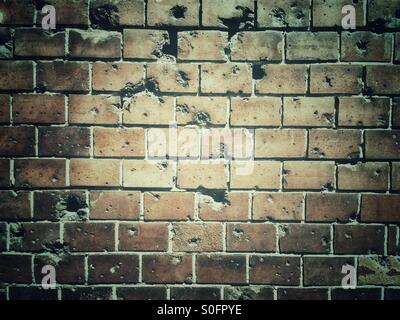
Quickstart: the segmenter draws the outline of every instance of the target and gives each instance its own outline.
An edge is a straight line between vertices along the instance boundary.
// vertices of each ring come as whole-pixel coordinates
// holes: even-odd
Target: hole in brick
[[[356,45],[358,50],[365,54],[368,49],[368,46],[369,42],[367,41],[360,40],[358,41],[357,41]]]
[[[229,18],[225,18],[219,17],[218,18],[228,29],[228,38],[230,39],[240,30],[249,29],[253,27],[254,25],[254,13],[250,8],[241,6],[236,6],[235,9],[240,11],[240,15],[236,17]]]
[[[189,85],[189,81],[190,79],[187,74],[183,71],[178,71],[176,75],[176,80],[178,84],[184,87],[188,87]]]
[[[272,12],[272,16],[277,20],[284,26],[287,27],[288,25],[287,21],[286,20],[286,13],[284,9],[279,7],[275,7],[277,8],[273,8],[271,12]]]
[[[191,111],[190,110],[187,104],[178,104],[176,107],[176,111],[179,112],[187,114]]]
[[[209,190],[202,188],[200,188],[199,191],[202,195],[206,196],[211,197],[213,201],[217,203],[221,203],[225,205],[229,205],[231,204],[229,200],[227,199],[227,195],[226,191],[222,190]]]
[[[253,64],[252,72],[252,76],[254,80],[258,80],[263,79],[266,75],[265,69],[264,69],[262,64]]]
[[[170,9],[170,15],[171,15],[176,19],[183,19],[185,18],[185,14],[187,10],[187,7],[180,5],[176,5]]]
[[[119,9],[115,5],[109,4],[105,4],[98,7],[91,8],[90,13],[90,20],[92,24],[92,27],[96,28],[111,29],[118,27],[119,23]]]

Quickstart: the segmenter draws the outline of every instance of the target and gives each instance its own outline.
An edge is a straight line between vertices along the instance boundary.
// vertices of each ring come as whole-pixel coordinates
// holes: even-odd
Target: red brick
[[[33,90],[33,63],[30,61],[0,61],[0,87],[4,90]]]
[[[170,294],[171,300],[220,300],[221,296],[219,288],[203,287],[174,287],[170,289]]]
[[[196,265],[197,283],[235,284],[246,283],[246,260],[245,256],[231,255],[207,255],[201,254],[196,257]]]
[[[384,226],[357,225],[334,225],[335,242],[334,243],[335,253],[340,254],[384,254],[385,234]]]
[[[0,216],[1,220],[18,220],[18,221],[30,219],[31,215],[30,195],[29,192],[0,191]]]
[[[124,160],[124,169],[123,173],[124,179],[124,187],[154,188],[171,188],[174,183],[174,168],[175,164],[170,161],[161,162],[142,160]]]
[[[302,220],[303,210],[303,195],[300,193],[258,193],[260,192],[254,194],[253,199],[253,220],[280,221],[298,221]]]
[[[327,289],[319,288],[279,288],[277,294],[277,299],[280,300],[328,300],[328,291]]]
[[[65,32],[49,32],[43,29],[32,29],[16,29],[14,37],[15,37],[15,45],[14,52],[15,56],[26,57],[34,56],[39,57],[64,57],[65,53]]]
[[[124,50],[123,54],[124,58],[147,59],[155,59],[159,58],[163,56],[163,49],[170,44],[169,35],[167,31],[159,30],[131,29],[124,29],[123,37],[124,45]],[[140,42],[140,46],[136,45]]]
[[[333,290],[332,288],[331,299],[334,300],[341,300],[352,301],[350,300],[359,301],[366,301],[371,300],[373,301],[377,300],[381,300],[381,289],[379,288],[357,288],[353,290],[347,290],[339,288],[334,288]]]
[[[120,191],[90,191],[90,218],[96,220],[96,219],[105,220],[113,220],[117,219],[126,220],[138,220],[140,212],[140,192]]]
[[[274,225],[270,224],[249,224],[241,223],[239,224],[227,224],[227,249],[225,250],[235,252],[235,251],[244,252],[274,252],[276,249],[276,229]]]
[[[10,121],[10,116],[11,96],[9,95],[4,94],[0,94],[0,123],[9,123]]]
[[[0,127],[0,156],[35,156],[35,127]]]
[[[71,159],[70,164],[70,184],[73,186],[116,186],[120,185],[120,160],[108,160],[86,159]]]
[[[46,290],[41,287],[42,286],[31,286],[29,287],[10,287],[9,290],[9,296],[10,300],[20,300],[24,301],[35,300],[39,301],[44,300],[57,300],[57,290]]]
[[[224,300],[274,300],[274,292],[273,288],[268,287],[252,286],[230,286],[224,288]]]
[[[227,180],[224,162],[219,160],[203,161],[187,161],[183,160],[178,162],[177,177],[177,184],[179,188],[183,188],[188,189],[197,188],[201,187],[211,189],[225,189],[227,184]]]
[[[105,58],[109,59],[113,58],[116,59],[121,57],[121,37],[120,33],[114,32],[108,32],[96,30],[85,31],[81,30],[69,30],[69,53],[72,58]]]
[[[281,166],[279,161],[256,161],[252,162],[242,161],[234,161],[231,165],[231,188],[238,189],[279,189],[280,187],[281,174],[280,173],[280,166]]]
[[[0,283],[25,283],[30,284],[32,281],[32,272],[31,256],[29,255],[2,254],[0,256],[1,263],[0,266]]]
[[[249,196],[247,193],[239,192],[235,192],[225,193],[223,190],[222,192],[209,194],[207,193],[200,195],[199,206],[199,215],[201,220],[210,221],[244,221],[248,219],[248,208],[249,204],[248,200]]]
[[[10,185],[10,161],[7,159],[0,159],[0,187],[6,187]]]
[[[194,193],[184,192],[152,192],[144,194],[144,216],[145,220],[189,220],[193,218],[194,210]]]
[[[163,223],[124,223],[119,225],[119,251],[166,251],[168,247],[168,233],[167,224]]]
[[[167,291],[166,287],[158,287],[153,286],[149,287],[123,287],[117,288],[116,294],[119,300],[166,300],[167,296]]]
[[[390,131],[365,131],[366,159],[400,159],[400,131],[396,130]]]
[[[66,287],[67,288],[61,288],[62,299],[67,301],[72,300],[72,301],[81,300],[112,300],[112,287],[91,287],[87,286],[83,287],[75,287],[70,288]]]
[[[400,205],[400,195],[363,195],[361,205],[361,222],[377,222],[386,223],[391,222],[396,223],[400,222],[400,216],[398,213],[398,209]]]
[[[29,0],[8,0],[10,1],[0,3],[0,14],[2,18],[1,24],[22,25],[33,25],[34,18],[34,14],[35,6],[33,2]]]

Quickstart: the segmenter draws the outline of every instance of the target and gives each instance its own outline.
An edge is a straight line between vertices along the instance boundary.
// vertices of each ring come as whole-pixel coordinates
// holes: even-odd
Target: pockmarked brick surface
[[[128,299],[240,299],[271,300],[332,299],[391,300],[400,299],[400,4],[399,0],[219,0],[1,0],[0,5],[0,300],[39,299],[53,300]],[[45,30],[42,25],[44,4],[56,7],[56,29]],[[41,286],[44,266],[54,267],[57,287],[46,291]],[[355,29],[344,29],[342,8],[348,4],[355,8]],[[344,265],[354,266],[356,285],[353,290],[342,287]]]

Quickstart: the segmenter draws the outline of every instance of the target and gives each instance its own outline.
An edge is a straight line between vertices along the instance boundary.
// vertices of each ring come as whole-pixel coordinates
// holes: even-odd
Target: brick
[[[298,221],[302,220],[303,204],[303,195],[300,193],[256,193],[253,197],[253,220],[268,221]]]
[[[177,223],[173,225],[172,234],[173,234],[172,243],[172,250],[175,252],[207,252],[222,251],[223,247],[222,229],[222,225],[217,223]]]
[[[194,193],[184,192],[150,192],[144,194],[144,220],[189,220],[193,219],[194,207]]]
[[[283,184],[285,189],[313,189],[317,190],[324,189],[330,189],[334,187],[334,162],[303,161],[305,162],[295,161],[286,161],[284,164],[284,171]]]
[[[0,155],[12,157],[13,156],[35,156],[35,127],[4,127],[6,126],[0,128]]]
[[[346,5],[351,5],[355,8],[356,18],[356,26],[360,27],[365,25],[364,18],[365,11],[366,5],[365,6],[367,0],[363,0],[356,2],[345,0],[316,0],[313,4],[313,27],[342,27],[342,20],[344,16],[342,13],[342,8]]]
[[[65,123],[65,96],[61,95],[48,95],[36,94],[34,95],[24,94],[13,95],[13,123],[24,123],[29,124],[33,123],[42,124],[61,124]]]
[[[361,157],[361,133],[357,130],[322,130],[317,129],[309,131],[308,157],[312,159],[352,159]]]
[[[283,120],[283,126],[320,127],[333,127],[335,123],[335,101],[333,97],[284,97]]]
[[[251,255],[249,259],[250,273],[249,283],[263,284],[286,285],[298,285],[300,281],[300,258],[291,256],[261,256]]]
[[[114,223],[104,223],[83,222],[79,223],[68,223],[64,224],[64,241],[69,244],[70,250],[74,252],[88,251],[97,252],[106,252],[115,250],[115,228]]]
[[[387,254],[392,255],[399,255],[400,251],[400,243],[397,237],[398,229],[397,231],[397,226],[388,226],[387,237]]]
[[[26,220],[30,219],[31,206],[30,205],[30,196],[28,192],[1,191],[0,192],[0,214],[1,220],[19,220],[17,221]]]
[[[83,191],[69,190],[67,191],[51,191],[35,192],[33,196],[33,201],[34,205],[33,214],[35,220],[65,221],[84,220],[88,219],[88,204],[86,200],[86,193]]]
[[[103,125],[112,124],[117,124],[119,120],[120,99],[118,97],[102,95],[91,96],[81,95],[69,95],[69,101],[68,118],[70,124],[105,124]]]
[[[367,99],[356,97],[340,97],[339,100],[338,126],[355,127],[387,127],[389,122],[389,118],[390,100],[387,98],[375,98]]]
[[[70,62],[61,61],[47,62],[39,61],[37,67],[37,85],[40,90],[47,91],[59,91],[82,92],[87,92],[90,86],[89,81],[89,66],[87,62]]]
[[[399,273],[400,269],[400,262],[399,257],[385,257],[374,256],[370,257],[358,257],[358,281],[359,285],[389,285],[398,286],[400,282],[400,277]]]
[[[159,58],[164,55],[165,49],[170,43],[169,35],[167,31],[157,30],[131,29],[125,29],[123,34],[124,44],[123,54],[124,58],[147,59],[155,59]],[[140,42],[140,46],[136,45]]]
[[[325,65],[311,65],[311,76],[310,89],[311,93],[316,93],[320,94],[324,93],[328,93],[332,94],[336,93],[349,94],[356,94],[360,93],[362,86],[362,66],[354,65],[336,65],[329,64]]]
[[[400,159],[400,143],[399,145],[400,137],[400,132],[396,130],[390,131],[366,131],[365,134],[366,158],[369,159]]]
[[[142,259],[143,259],[143,281],[146,283],[183,283],[192,284],[192,255],[180,255],[182,256],[174,255],[158,254],[156,255],[144,255]]]
[[[10,300],[25,301],[33,300],[42,301],[53,300],[57,300],[57,290],[46,290],[41,287],[37,286],[36,287],[32,286],[30,287],[10,287],[9,290],[9,296]]]
[[[249,205],[248,200],[249,196],[247,193],[239,192],[229,192],[222,191],[218,192],[211,192],[209,193],[205,192],[199,195],[199,216],[201,220],[210,221],[244,221],[248,219],[248,207]]]
[[[39,156],[48,157],[90,157],[90,128],[68,127],[40,127],[38,137],[38,148]]]
[[[226,61],[226,55],[225,51],[228,46],[228,32],[213,31],[186,31],[178,33],[178,59],[184,61],[210,60],[221,61]]]
[[[386,223],[391,222],[395,223],[400,221],[397,208],[399,207],[400,201],[400,195],[363,195],[361,205],[361,222],[379,222]]]
[[[196,257],[197,283],[236,284],[246,283],[246,261],[245,256],[231,255],[215,255],[217,254],[209,255],[201,254]]]
[[[69,53],[71,58],[114,58],[116,59],[121,57],[121,37],[120,33],[95,30],[86,31],[80,30],[69,30]]]
[[[268,287],[252,286],[239,286],[235,287],[231,286],[224,288],[224,300],[274,300],[274,294],[273,289]]]
[[[344,275],[341,273],[342,269],[342,266],[347,265],[355,266],[354,258],[342,257],[309,257],[305,256],[303,264],[304,272],[304,285],[307,286],[341,286],[342,280]]]
[[[231,126],[255,126],[279,126],[281,121],[281,99],[277,97],[253,97],[249,98],[232,98],[231,103]]]
[[[108,160],[86,159],[71,159],[70,164],[70,184],[73,186],[120,186],[120,160]]]
[[[102,283],[106,284],[110,283],[114,284],[115,283],[121,284],[126,283],[136,283],[139,279],[139,258],[137,255],[117,254],[109,254],[105,255],[92,255],[88,257],[88,284],[97,284]]]
[[[393,120],[392,118],[393,127],[398,128],[400,128],[400,99],[396,98],[394,98],[393,101],[393,110],[392,114]]]
[[[393,162],[392,164],[392,168],[391,185],[393,190],[400,191],[400,162]]]
[[[125,128],[121,129],[109,128],[94,128],[93,134],[94,144],[94,155],[98,157],[144,157],[145,153],[145,141],[144,130],[141,128]]]
[[[123,110],[123,123],[126,124],[151,125],[157,124],[162,125],[168,125],[174,121],[174,102],[172,97],[156,97],[147,95],[133,96],[130,101],[129,108]]]
[[[379,288],[357,288],[353,290],[349,290],[338,288],[333,288],[331,294],[331,299],[334,300],[344,300],[348,301],[352,300],[356,301],[358,300],[362,301],[375,300],[380,300],[381,298],[381,289]]]
[[[388,188],[388,183],[389,167],[387,163],[379,163],[370,162],[366,163],[359,163],[355,165],[338,165],[338,188],[341,190],[347,190],[382,191],[386,191]]]
[[[335,235],[334,246],[335,253],[340,254],[384,254],[385,236],[385,230],[383,226],[359,225],[334,225],[334,232]]]
[[[260,75],[256,80],[255,89],[256,93],[271,94],[297,94],[306,93],[307,88],[307,65],[277,65],[272,64],[270,65],[262,65],[261,67]]]
[[[259,27],[267,27],[286,28],[291,27],[296,28],[301,27],[305,27],[309,26],[310,10],[310,5],[307,0],[303,0],[297,1],[293,3],[289,2],[284,2],[277,0],[259,0],[257,4],[258,13],[257,20]]]
[[[281,157],[288,158],[305,157],[306,141],[306,131],[301,129],[292,129],[288,130],[284,129],[257,129],[255,132],[255,157],[258,158]]]
[[[167,296],[167,287],[158,287],[152,286],[150,287],[117,287],[116,295],[119,300],[166,300]]]
[[[229,23],[232,21],[240,21],[239,28],[240,29],[254,26],[254,2],[250,0],[222,0],[217,3],[212,0],[205,0],[202,4],[202,25],[206,27],[218,27],[229,28]]]
[[[171,300],[220,300],[221,296],[219,288],[203,287],[174,287],[170,289],[170,294]]]
[[[123,167],[123,176],[124,178],[123,183],[124,187],[131,187],[150,188],[154,187],[159,188],[170,188],[173,186],[174,170],[174,164],[171,162],[163,162],[139,160],[125,160]]]
[[[29,0],[12,0],[5,2],[3,1],[0,5],[1,24],[20,25],[33,25],[34,17],[35,4]]]
[[[0,61],[0,87],[4,90],[33,90],[33,63],[30,61]]]
[[[346,194],[324,193],[308,193],[306,199],[306,206],[307,210],[306,215],[306,221],[313,222],[350,222],[357,218],[358,210],[358,196],[355,194]]]
[[[400,33],[396,33],[395,38],[395,55],[394,57],[395,61],[400,61]]]
[[[246,64],[234,64],[229,63],[225,64],[201,64],[201,92],[206,93],[231,93],[250,94],[252,90],[251,72],[250,65]]]
[[[119,0],[113,1],[111,6],[109,0],[90,0],[90,20],[93,27],[105,29],[115,29],[121,26],[142,26],[145,22],[145,5],[143,0]]]
[[[377,34],[366,31],[361,31],[357,32],[346,32],[342,34],[341,45],[341,57],[342,61],[383,61],[387,62],[391,61],[392,45],[391,35],[387,34]]]
[[[368,0],[368,24],[375,25],[378,27],[384,27],[391,28],[400,27],[400,24],[398,20],[398,14],[399,2],[398,0],[390,1],[386,1]]]
[[[0,252],[5,251],[7,251],[7,239],[8,235],[7,224],[2,222],[0,224]]]
[[[118,249],[121,251],[166,251],[168,247],[168,233],[167,224],[163,223],[150,223],[121,223],[119,226],[119,236],[118,234],[119,244]]]
[[[329,225],[323,225],[315,224],[311,225],[303,224],[288,224],[280,226],[280,235],[279,240],[280,252],[287,253],[329,253],[331,240],[330,227]]]
[[[394,301],[400,300],[400,291],[399,289],[391,288],[386,288],[385,291],[384,296],[385,294],[385,300],[396,300]]]
[[[97,219],[104,220],[138,220],[140,212],[140,192],[122,191],[90,191],[90,217],[93,221]]]
[[[72,25],[87,26],[88,24],[89,0],[79,0],[71,1],[66,3],[62,0],[47,0],[46,4],[52,5],[56,8],[57,26],[62,25]],[[41,14],[41,10],[38,10],[38,14],[37,21],[42,21],[43,15]]]
[[[15,37],[15,43],[14,52],[15,56],[24,57],[34,56],[41,57],[64,57],[65,53],[65,32],[48,32],[43,29],[33,29],[28,28],[24,29],[16,29],[14,37]]]
[[[227,239],[226,250],[233,252],[274,252],[276,249],[276,229],[274,225],[270,224],[255,224],[239,223],[235,224],[229,223],[231,224],[227,224]]]
[[[287,59],[290,61],[337,61],[338,57],[338,34],[334,32],[291,32],[287,34]]]
[[[122,62],[108,63],[101,62],[97,62],[93,64],[93,90],[106,91],[119,91],[125,89],[125,91],[141,82],[143,79],[143,64],[139,63]]]
[[[283,40],[281,32],[271,31],[257,31],[255,32],[240,32],[234,35],[231,40],[231,57],[232,61],[282,61]]]
[[[3,254],[1,254],[0,257],[2,263],[0,265],[0,281],[3,283],[32,283],[31,255]]]
[[[231,168],[231,188],[244,189],[279,189],[280,185],[280,161],[255,161],[251,162],[233,161]]]
[[[8,187],[10,184],[10,160],[6,159],[0,159],[0,187]]]
[[[183,96],[185,97],[177,97],[176,104],[177,123],[183,125],[189,125],[193,124],[198,125],[225,125],[226,121],[227,99],[223,97]]]
[[[9,59],[13,58],[13,50],[14,44],[11,33],[11,29],[7,27],[0,27],[0,37],[1,41],[0,48],[0,59]]]
[[[366,84],[373,94],[379,94],[383,95],[392,94],[400,94],[400,66],[386,65],[380,66],[366,66]]]
[[[82,300],[112,300],[112,287],[91,287],[87,286],[83,287],[62,288],[61,291],[62,299],[68,301],[73,300],[71,301]]]
[[[223,161],[216,160],[206,161],[185,161],[183,160],[178,162],[177,177],[177,186],[180,188],[190,189],[197,188],[201,187],[209,189],[225,189],[227,185],[227,178],[225,169],[225,165]]]
[[[277,297],[278,300],[328,300],[328,291],[327,289],[319,288],[278,288]]]
[[[21,159],[14,161],[14,166],[15,184],[17,187],[28,188],[51,188],[66,187],[66,162],[62,159]]]
[[[10,121],[10,112],[11,100],[11,96],[9,95],[4,94],[0,94],[0,123],[9,123]]]
[[[199,19],[198,0],[167,0],[161,1],[153,0],[149,0],[147,6],[148,24],[151,26],[161,26],[165,25],[180,26],[199,26]]]
[[[172,92],[193,93],[197,93],[199,85],[199,73],[198,66],[194,64],[181,64],[161,63],[157,64],[153,63],[147,65],[147,78],[153,80],[158,90],[162,92]]]

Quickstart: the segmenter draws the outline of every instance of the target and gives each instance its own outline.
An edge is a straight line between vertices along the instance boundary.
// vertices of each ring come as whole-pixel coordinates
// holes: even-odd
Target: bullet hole
[[[90,19],[93,28],[110,29],[116,29],[119,25],[119,8],[112,4],[105,4],[98,7],[94,7],[90,9]]]
[[[321,150],[319,149],[321,148],[316,147],[312,149],[312,153],[315,155],[316,155],[320,158],[325,158],[326,156],[326,154]]]
[[[211,118],[209,114],[206,112],[199,112],[195,114],[193,121],[194,124],[203,125],[203,126],[207,125],[211,122]]]
[[[158,164],[158,166],[159,170],[165,171],[168,167],[168,162],[162,162]]]
[[[231,53],[231,49],[229,47],[225,47],[224,49],[224,53],[226,56],[230,56]]]
[[[189,245],[194,246],[198,245],[201,241],[201,239],[197,237],[193,237],[195,238],[192,238],[187,241]]]
[[[183,19],[185,18],[185,14],[187,11],[187,7],[179,5],[177,5],[170,9],[170,15],[174,17],[176,19]]]
[[[218,17],[218,18],[222,23],[222,24],[228,28],[228,38],[230,39],[237,33],[241,30],[247,30],[253,28],[254,24],[254,13],[250,8],[241,6],[236,6],[235,9],[239,11],[241,11],[240,12],[239,16],[228,18]]]
[[[234,228],[232,231],[232,234],[235,238],[242,239],[242,238],[244,235],[244,231],[242,229],[238,228]]]
[[[179,70],[176,74],[176,80],[178,84],[184,87],[188,87],[189,85],[189,81],[190,79],[187,74],[183,71]]]
[[[322,118],[323,118],[329,123],[333,123],[334,119],[334,115],[331,113],[324,113],[322,114]]]
[[[55,242],[50,242],[43,244],[43,250],[46,252],[60,256],[61,255],[66,255],[70,253],[70,249],[68,244],[66,243],[62,243],[58,241],[53,241]]]
[[[262,64],[253,64],[252,72],[252,76],[254,80],[259,80],[263,79],[266,75],[265,69],[264,68]]]
[[[329,87],[333,87],[332,81],[333,79],[327,76],[326,75],[324,81]]]
[[[362,51],[365,54],[368,49],[368,47],[369,41],[366,41],[361,40],[357,41],[356,45],[358,50]]]
[[[176,111],[179,112],[187,114],[191,111],[190,110],[187,104],[178,104],[176,107]]]
[[[286,27],[288,26],[288,24],[286,20],[286,13],[284,9],[279,7],[275,7],[277,8],[273,8],[271,12],[274,19],[275,18],[278,22],[279,20],[280,24]]]
[[[134,237],[132,236],[137,236],[138,234],[138,229],[134,227],[130,227],[132,228],[129,228],[127,232],[129,236]]]
[[[371,97],[373,94],[373,90],[372,88],[368,86],[364,86],[362,89],[362,94],[367,97]]]
[[[209,190],[202,188],[200,188],[199,191],[201,193],[205,196],[211,197],[214,202],[221,203],[225,205],[229,205],[231,204],[229,200],[227,198],[227,193],[223,190]]]
[[[334,189],[332,182],[326,182],[328,183],[324,184],[323,189],[329,191],[333,191]]]
[[[159,92],[159,86],[157,81],[152,78],[150,78],[135,84],[129,82],[120,90],[120,94],[122,101],[122,107],[126,106],[126,103],[129,99],[130,98],[139,93],[146,91],[150,92],[154,94]]]
[[[64,197],[60,197],[58,201],[55,206],[56,212],[56,218],[63,221],[82,221],[87,220],[88,216],[88,205],[84,199],[75,194],[69,194]]]
[[[39,82],[38,81],[36,88],[35,86],[35,90],[39,93],[43,93],[47,91],[47,82],[43,81]]]

